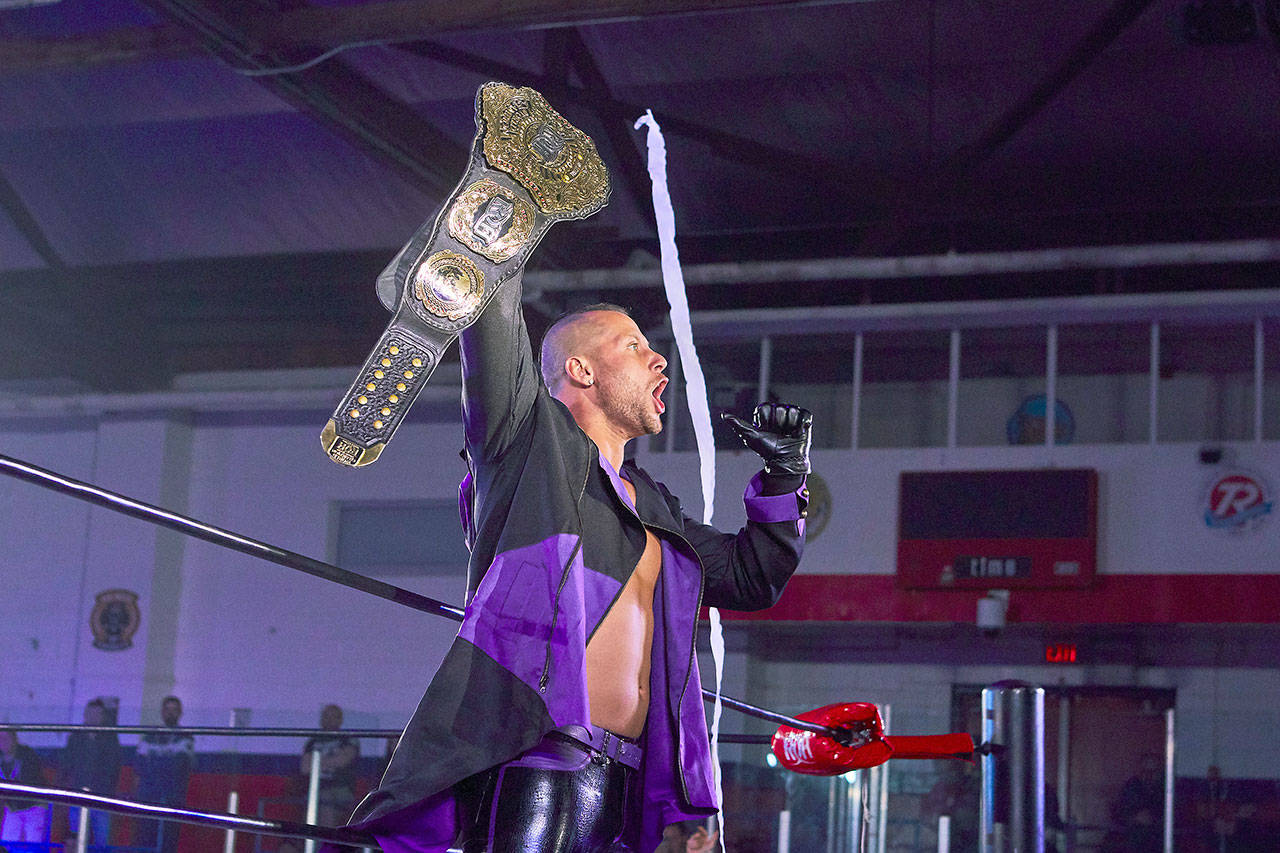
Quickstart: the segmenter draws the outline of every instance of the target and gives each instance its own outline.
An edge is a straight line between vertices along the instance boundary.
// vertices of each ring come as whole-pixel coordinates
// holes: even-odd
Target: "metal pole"
[[[1057,770],[1058,819],[1064,825],[1068,822],[1070,787],[1070,699],[1065,695],[1059,697],[1059,712]]]
[[[790,853],[790,822],[791,814],[789,810],[784,809],[779,813],[778,820],[778,838],[777,853]]]
[[[1074,270],[1252,263],[1280,260],[1280,240],[1261,238],[1229,241],[1083,246],[1031,250],[878,257],[847,257],[778,261],[732,262],[686,265],[682,275],[687,286],[760,283],[772,285],[837,280],[886,280]],[[524,275],[525,294],[571,290],[598,290],[663,286],[660,268],[646,269],[604,269],[537,271]]]
[[[1044,853],[1044,689],[1019,681],[1003,681],[982,690],[982,731],[983,742],[979,853]]]
[[[947,449],[954,449],[957,445],[958,405],[958,388],[960,377],[961,343],[961,333],[959,329],[952,329],[950,333],[947,420]]]
[[[90,828],[89,817],[90,813],[88,807],[79,807],[79,818],[75,849],[76,853],[87,853]]]
[[[1158,399],[1160,356],[1160,321],[1152,321],[1150,328],[1149,376],[1149,444],[1156,445],[1158,436],[1158,416],[1159,412]]]
[[[224,845],[223,849],[225,853],[234,853],[236,832],[233,828],[228,828],[225,834]],[[238,792],[234,790],[229,793],[228,798],[227,810],[228,814],[238,814]]]
[[[867,772],[861,769],[852,772],[850,782],[851,817],[850,828],[851,850],[855,853],[863,853],[866,830],[866,798]]]
[[[1046,393],[1045,436],[1044,440],[1046,447],[1051,448],[1056,444],[1056,406],[1058,367],[1057,363],[1058,347],[1058,326],[1050,323],[1047,327],[1046,346]]]
[[[321,751],[316,749],[311,752],[311,762],[305,819],[307,824],[316,825],[318,816],[320,779],[321,769]],[[316,845],[314,839],[307,839],[304,846],[304,853],[316,853]]]
[[[938,821],[938,829],[937,833],[938,837],[938,853],[950,853],[950,823],[951,819],[949,815],[940,815]]]
[[[838,796],[837,787],[839,783],[839,777],[831,776],[828,780],[828,799],[826,845],[827,853],[837,853],[837,837],[838,829],[837,808]]]
[[[239,774],[240,766],[238,741],[233,741],[234,745],[232,753],[235,757],[235,766],[236,774],[233,778],[233,786],[228,795],[228,802],[227,813],[236,814],[238,810],[238,791],[235,787],[239,780]],[[224,844],[224,853],[234,853],[235,843],[235,832],[234,828],[227,828]],[[235,728],[243,719],[238,709],[232,709],[229,718],[229,726]]]
[[[884,765],[880,765],[866,770],[866,777],[865,798],[866,808],[864,818],[865,822],[866,848],[871,851],[878,851],[879,841],[879,801],[880,771]]]
[[[885,853],[887,841],[887,822],[890,766],[887,761],[876,768],[879,772],[877,827],[876,853]],[[892,717],[892,705],[886,704],[881,707],[882,719],[886,735],[891,731]]]
[[[1166,732],[1165,753],[1165,777],[1163,831],[1163,847],[1164,853],[1173,853],[1174,783],[1174,764],[1176,740],[1175,735],[1175,711],[1172,707],[1165,711]]]
[[[855,334],[854,345],[853,377],[851,423],[851,449],[858,449],[860,441],[860,427],[864,349],[864,333],[860,331]]]
[[[1265,338],[1263,318],[1257,317],[1254,324],[1254,442],[1263,442],[1264,428],[1263,408],[1264,400],[1265,372]]]

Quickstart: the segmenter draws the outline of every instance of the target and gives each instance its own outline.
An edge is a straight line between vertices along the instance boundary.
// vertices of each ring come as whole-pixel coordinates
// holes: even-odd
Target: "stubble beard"
[[[626,383],[606,383],[602,382],[600,386],[600,407],[609,420],[625,429],[630,437],[659,434],[662,429],[661,418],[653,408],[653,396],[645,387]]]

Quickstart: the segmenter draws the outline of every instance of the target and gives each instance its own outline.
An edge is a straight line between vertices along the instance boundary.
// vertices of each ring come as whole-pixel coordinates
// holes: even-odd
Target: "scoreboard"
[[[1022,469],[1010,470],[942,472],[904,472],[900,475],[897,564],[898,585],[907,588],[1006,589],[1027,588],[1080,588],[1092,585],[1096,572],[1097,536],[1097,472],[1093,469]]]

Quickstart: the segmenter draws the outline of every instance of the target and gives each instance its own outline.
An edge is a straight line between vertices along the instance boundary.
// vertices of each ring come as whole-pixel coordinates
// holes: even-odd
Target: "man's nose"
[[[651,365],[656,372],[663,372],[667,365],[666,359],[659,353],[655,351],[653,354]]]

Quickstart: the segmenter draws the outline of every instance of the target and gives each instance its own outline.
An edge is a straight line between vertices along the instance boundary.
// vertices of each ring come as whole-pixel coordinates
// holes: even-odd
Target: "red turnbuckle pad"
[[[815,723],[833,730],[832,736],[786,726],[780,726],[772,739],[772,751],[782,765],[793,772],[809,775],[834,776],[858,769],[877,766],[892,758],[933,759],[949,758],[971,759],[974,749],[971,737],[964,733],[927,736],[885,736],[879,710],[873,703],[836,703],[798,715],[799,720]]]
[[[784,767],[801,774],[828,776],[839,775],[854,769],[879,765],[890,757],[892,749],[883,739],[883,724],[876,706],[871,703],[836,703],[798,715],[798,719],[819,724],[841,732],[847,732],[847,737],[836,738],[783,725],[777,730],[772,739],[772,751]]]

